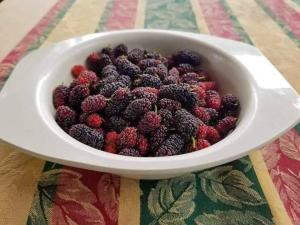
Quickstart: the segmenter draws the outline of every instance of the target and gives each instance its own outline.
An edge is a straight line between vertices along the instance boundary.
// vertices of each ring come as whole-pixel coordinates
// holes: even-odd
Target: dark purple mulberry
[[[174,135],[170,135],[169,138],[166,139],[158,149],[155,155],[158,156],[169,156],[176,155],[180,154],[184,146],[184,143],[180,135],[176,134],[172,134]]]
[[[174,76],[170,76],[166,77],[163,81],[164,86],[165,85],[174,84],[178,84],[179,83],[179,79],[180,79],[178,75],[178,77]]]
[[[57,109],[55,116],[55,119],[58,124],[62,127],[65,128],[69,127],[74,124],[76,123],[76,112],[69,107],[67,106],[59,106]]]
[[[225,108],[229,110],[234,110],[238,109],[239,105],[239,101],[237,97],[231,94],[228,94],[224,95],[222,99],[222,103]]]
[[[159,94],[159,98],[166,98],[175,100],[181,103],[183,107],[187,108],[188,109],[192,109],[197,103],[197,97],[195,93],[191,92],[191,91],[188,86],[184,85],[170,84],[172,85],[166,85],[161,87],[160,90]]]
[[[132,84],[131,79],[130,77],[125,75],[120,75],[122,76],[117,77],[116,81],[119,82],[123,83],[124,84],[128,87],[131,87],[131,82]]]
[[[108,65],[112,64],[112,62],[109,56],[110,55],[104,54],[92,53],[92,54],[88,56],[87,61],[87,66],[90,70],[94,71],[97,75],[100,75],[103,68]]]
[[[106,85],[101,88],[100,87],[99,94],[100,94],[106,97],[110,97],[118,88],[124,88],[127,86],[124,83],[120,82],[112,82],[114,83],[110,83]]]
[[[176,67],[173,67],[173,68],[169,70],[169,76],[172,76],[179,77],[180,74]]]
[[[70,136],[71,136],[82,143],[83,143],[97,149],[101,149],[102,148],[104,139],[102,134],[99,132],[83,124],[76,124],[71,127],[69,131]]]
[[[146,92],[142,89],[141,88],[137,88],[131,91],[131,98],[132,100],[144,98],[148,99],[152,104],[155,104],[157,101],[157,95],[151,92]]]
[[[141,71],[139,67],[131,62],[125,57],[123,56],[121,56],[116,59],[116,65],[119,73],[122,74],[132,77],[136,75],[141,73]]]
[[[192,72],[188,72],[190,73],[183,74],[181,77],[181,82],[186,83],[193,85],[195,85],[200,82],[205,80],[206,78],[204,77],[200,74],[199,74]]]
[[[198,132],[199,125],[201,122],[200,120],[184,109],[182,109],[177,111],[176,111],[175,115],[176,127],[177,130],[186,141],[188,141],[192,139],[192,137],[196,137]]]
[[[200,54],[194,51],[190,50],[181,50],[183,51],[179,51],[174,57],[176,62],[179,63],[188,63],[194,66],[197,66],[201,64],[201,58]]]
[[[142,70],[144,71],[146,68],[151,67],[157,67],[157,65],[161,63],[161,61],[156,59],[148,58],[150,59],[144,59],[139,62],[138,65],[141,69]]]
[[[121,155],[135,157],[141,157],[141,155],[139,151],[137,149],[133,148],[125,148],[121,150],[120,150],[118,154]]]
[[[145,53],[145,58],[152,59],[158,59],[162,56],[157,52],[153,51],[148,52],[147,50]]]
[[[191,64],[186,64],[187,63],[183,64],[179,64],[177,68],[178,72],[179,70],[180,75],[187,74],[185,73],[193,72],[194,70],[193,66],[189,65]]]
[[[127,46],[123,44],[120,44],[116,46],[113,50],[114,57],[116,58],[122,55],[127,55],[128,50]]]
[[[101,51],[101,53],[109,55],[111,55],[112,52],[112,48],[110,47],[104,47]]]
[[[150,139],[150,147],[152,152],[156,152],[156,151],[164,140],[165,140],[168,134],[168,128],[166,126],[162,125],[159,128],[154,131]]]
[[[107,101],[106,103],[106,99],[103,95],[99,94],[97,95],[95,95],[89,96],[83,100],[81,104],[81,108],[83,112],[91,113],[99,111],[102,109],[106,107]]]
[[[117,116],[113,116],[109,118],[106,125],[107,125],[108,129],[113,130],[119,133],[120,132],[126,128],[129,124],[129,122],[125,120],[121,117]]]
[[[173,117],[172,112],[166,109],[160,109],[158,113],[161,117],[161,124],[165,125],[166,127],[171,128],[173,124]]]
[[[72,89],[69,96],[69,103],[71,107],[76,108],[80,107],[81,103],[86,97],[90,95],[90,91],[88,87],[85,85],[78,85],[73,88]]]
[[[105,115],[108,116],[118,115],[122,113],[126,108],[129,103],[130,99],[130,92],[128,89],[124,88],[120,88],[116,90],[112,96],[110,101],[105,109]]]
[[[143,59],[144,59],[144,51],[138,48],[134,48],[136,49],[132,49],[128,54],[128,61],[129,59],[132,63],[137,64],[138,64],[139,61]]]
[[[147,99],[143,98],[141,99],[137,99],[131,102],[127,107],[124,113],[124,117],[129,120],[133,121],[137,119],[143,114],[151,110],[152,106],[151,102]]]
[[[102,78],[110,77],[111,76],[115,76],[115,77],[119,76],[119,72],[118,74],[117,69],[114,65],[109,65],[105,66],[102,70],[102,74],[101,72]]]
[[[55,108],[58,108],[59,106],[66,105],[68,101],[69,93],[69,88],[63,85],[60,85],[56,87],[53,93],[53,104]]]
[[[158,68],[156,67],[149,67],[144,70],[144,74],[148,74],[154,76],[158,76]]]
[[[139,77],[137,80],[135,80],[134,84],[141,87],[151,87],[156,88],[158,89],[161,85],[161,81],[158,77],[146,74],[144,74],[140,76]]]
[[[158,114],[152,111],[145,113],[143,117],[138,124],[138,131],[143,134],[146,134],[151,132],[158,128],[160,126],[161,118]]]
[[[181,103],[175,100],[164,98],[160,100],[159,99],[159,104],[160,108],[170,110],[172,112],[174,112],[180,109],[181,109]]]

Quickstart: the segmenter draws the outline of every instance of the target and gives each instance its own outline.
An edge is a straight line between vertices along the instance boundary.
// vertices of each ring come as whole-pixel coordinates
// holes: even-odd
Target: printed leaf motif
[[[246,210],[245,212],[237,211],[238,210],[221,211],[217,210],[212,214],[208,214],[204,213],[203,215],[198,216],[195,220],[196,224],[199,225],[273,225],[273,222],[272,222],[266,218],[260,215],[255,212]]]
[[[243,170],[245,173],[251,170],[252,168],[252,164],[249,158],[248,157],[244,157],[238,160],[240,161],[240,162],[245,165],[245,168]]]
[[[261,197],[258,192],[251,188],[252,183],[241,171],[235,170],[230,166],[221,166],[216,168],[199,173],[199,177],[201,182],[201,187],[204,194],[214,202],[218,202],[219,201],[225,204],[241,208],[242,204],[249,205],[258,205],[266,203]]]
[[[105,212],[106,212],[109,217],[111,221],[117,222],[118,216],[118,205],[119,197],[120,179],[119,177],[109,174],[103,174],[100,178],[97,185],[97,189],[98,199],[101,204],[103,204]]]
[[[300,137],[295,129],[293,129],[291,130],[279,138],[280,148],[284,155],[294,160],[300,161]]]
[[[194,173],[189,175],[172,179],[159,181],[154,189],[151,190],[148,199],[148,208],[150,213],[154,219],[150,224],[153,225],[159,224],[164,225],[185,225],[184,219],[188,218],[193,212],[195,207],[195,204],[193,200],[196,194],[196,182]]]
[[[72,225],[83,224],[87,225],[98,224],[104,224],[104,219],[101,213],[93,204],[93,203],[97,202],[97,198],[93,192],[80,181],[82,174],[66,169],[54,169],[49,171],[44,172],[38,185],[38,192],[35,197],[36,211],[31,212],[31,219],[32,224],[47,224]],[[40,223],[37,218],[44,214],[45,223]]]

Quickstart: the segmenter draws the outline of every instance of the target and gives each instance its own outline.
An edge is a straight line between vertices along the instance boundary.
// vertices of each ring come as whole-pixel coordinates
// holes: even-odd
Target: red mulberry
[[[89,113],[96,112],[104,108],[106,105],[107,104],[106,101],[105,97],[99,94],[99,95],[88,96],[81,104],[81,108],[83,112],[87,112]]]
[[[55,108],[59,108],[58,107],[63,105],[67,105],[68,101],[69,94],[69,90],[68,87],[61,85],[60,85],[56,87],[53,93],[53,103]]]
[[[160,126],[161,118],[157,113],[151,111],[146,113],[145,113],[144,117],[141,119],[138,125],[138,131],[143,134],[146,134],[151,132],[158,128]]]
[[[127,127],[119,134],[119,138],[117,142],[118,146],[119,149],[126,148],[131,148],[135,146],[137,141],[137,129],[133,127]]]
[[[76,123],[76,112],[67,106],[59,106],[57,109],[55,117],[56,122],[62,127],[65,128],[69,127],[74,124]]]

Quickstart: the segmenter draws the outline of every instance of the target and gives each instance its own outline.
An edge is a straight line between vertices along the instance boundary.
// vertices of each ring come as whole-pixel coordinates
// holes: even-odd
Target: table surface
[[[69,224],[111,224],[129,225],[144,224],[200,224],[205,225],[218,224],[265,224],[300,225],[300,130],[296,127],[269,145],[252,153],[248,156],[225,165],[173,179],[158,181],[131,180],[108,174],[79,169],[44,161],[18,152],[16,147],[0,142],[0,225]],[[180,30],[214,35],[244,42],[257,46],[295,88],[299,93],[300,89],[300,0],[46,0],[28,0],[24,1],[12,0],[4,0],[0,5],[0,88],[4,85],[15,65],[26,53],[40,47],[75,36],[96,32],[134,28],[150,28]]]

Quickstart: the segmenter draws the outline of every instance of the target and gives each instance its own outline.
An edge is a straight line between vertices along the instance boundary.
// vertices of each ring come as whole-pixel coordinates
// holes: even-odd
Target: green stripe
[[[95,31],[96,32],[106,31],[106,25],[109,18],[112,12],[113,5],[115,0],[109,0],[107,4],[106,3],[106,7],[100,20],[99,21],[98,25]]]
[[[237,18],[234,14],[232,10],[229,6],[226,0],[219,0],[220,3],[223,7],[225,11],[229,17],[237,34],[240,36],[243,42],[253,45],[253,43],[250,38],[248,34],[245,31],[239,22]]]
[[[272,18],[283,31],[300,49],[300,41],[293,33],[283,21],[282,21],[277,17],[273,13],[261,0],[255,0],[258,5]]]
[[[146,3],[145,24],[145,28],[163,29],[182,30],[180,31],[199,32],[196,22],[195,16],[192,9],[190,2],[187,0],[147,0]]]
[[[297,126],[296,124],[295,130],[296,129],[299,135],[300,135],[300,122]]]

